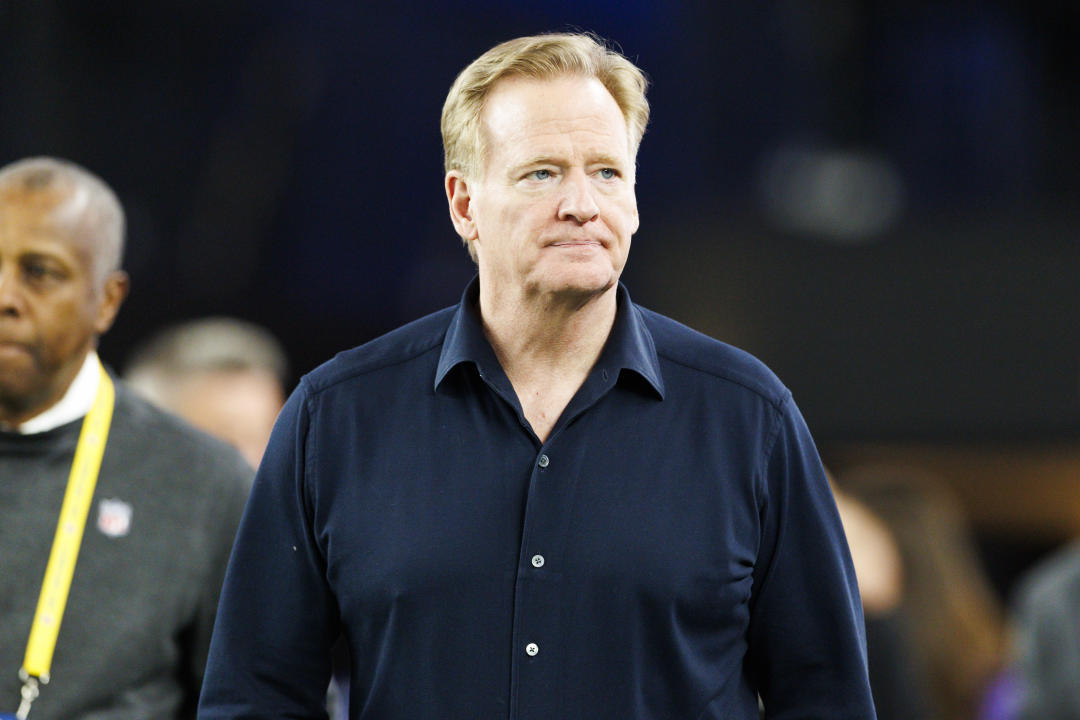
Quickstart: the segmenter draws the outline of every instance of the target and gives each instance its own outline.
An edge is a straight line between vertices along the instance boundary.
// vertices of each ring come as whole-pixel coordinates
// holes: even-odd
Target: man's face
[[[105,288],[96,288],[92,268],[92,251],[88,244],[79,240],[64,212],[68,198],[62,192],[45,189],[28,190],[12,182],[0,186],[0,420],[19,422],[50,406],[63,395],[97,336],[109,327],[127,288],[121,272],[109,277]]]
[[[623,269],[638,219],[634,186],[634,159],[630,154],[626,121],[612,96],[597,79],[569,76],[546,81],[512,78],[499,81],[488,96],[481,119],[487,155],[480,179],[465,179],[469,200],[462,217],[453,216],[459,232],[473,240],[482,281],[494,295],[590,297],[614,287]]]

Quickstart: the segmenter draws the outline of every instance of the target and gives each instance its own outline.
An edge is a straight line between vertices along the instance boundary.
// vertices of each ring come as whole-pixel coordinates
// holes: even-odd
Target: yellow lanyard
[[[34,618],[20,675],[25,683],[22,694],[23,700],[16,717],[25,720],[32,702],[38,695],[38,682],[47,683],[53,655],[74,572],[88,513],[98,476],[111,421],[115,396],[113,383],[99,360],[100,380],[93,404],[83,422]]]

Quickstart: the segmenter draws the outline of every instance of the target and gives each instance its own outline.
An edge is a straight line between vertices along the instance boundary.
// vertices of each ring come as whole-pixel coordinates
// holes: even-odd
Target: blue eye
[[[549,170],[545,169],[540,169],[532,172],[528,175],[531,177],[538,180],[544,180],[550,178],[551,174]]]
[[[617,173],[614,169],[610,168],[605,168],[598,171],[601,177],[606,180],[614,179],[617,175]]]

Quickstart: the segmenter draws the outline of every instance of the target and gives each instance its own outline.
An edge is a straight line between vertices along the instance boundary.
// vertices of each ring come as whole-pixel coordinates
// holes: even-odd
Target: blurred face
[[[586,298],[612,289],[621,274],[638,221],[634,184],[634,158],[630,155],[626,123],[617,103],[596,79],[570,76],[543,81],[515,78],[501,80],[490,92],[481,118],[487,155],[481,178],[467,178],[453,171],[447,175],[447,191],[457,231],[475,248],[482,288],[497,297],[509,293],[530,297],[539,296]]]
[[[235,446],[253,467],[258,467],[277,416],[285,400],[280,383],[272,373],[254,370],[222,370],[198,374],[180,384],[170,409],[205,431],[218,437]]]
[[[124,273],[114,273],[99,289],[92,273],[92,255],[88,244],[78,239],[63,211],[67,197],[61,192],[48,189],[27,190],[10,182],[0,187],[0,421],[17,424],[48,408],[62,397],[98,336],[109,328],[127,289]]]

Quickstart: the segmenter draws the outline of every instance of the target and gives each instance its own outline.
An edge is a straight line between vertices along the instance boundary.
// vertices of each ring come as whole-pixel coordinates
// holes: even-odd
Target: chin
[[[26,377],[12,376],[0,371],[0,406],[22,410],[31,404],[31,399],[39,389],[27,381]]]
[[[551,278],[546,284],[552,294],[559,294],[585,296],[593,296],[601,294],[609,290],[617,284],[618,274],[609,268],[605,271],[563,273],[556,277]]]
[[[37,368],[28,354],[24,353],[11,356],[0,352],[0,385],[7,386],[20,386],[28,384],[29,379],[37,375]]]

